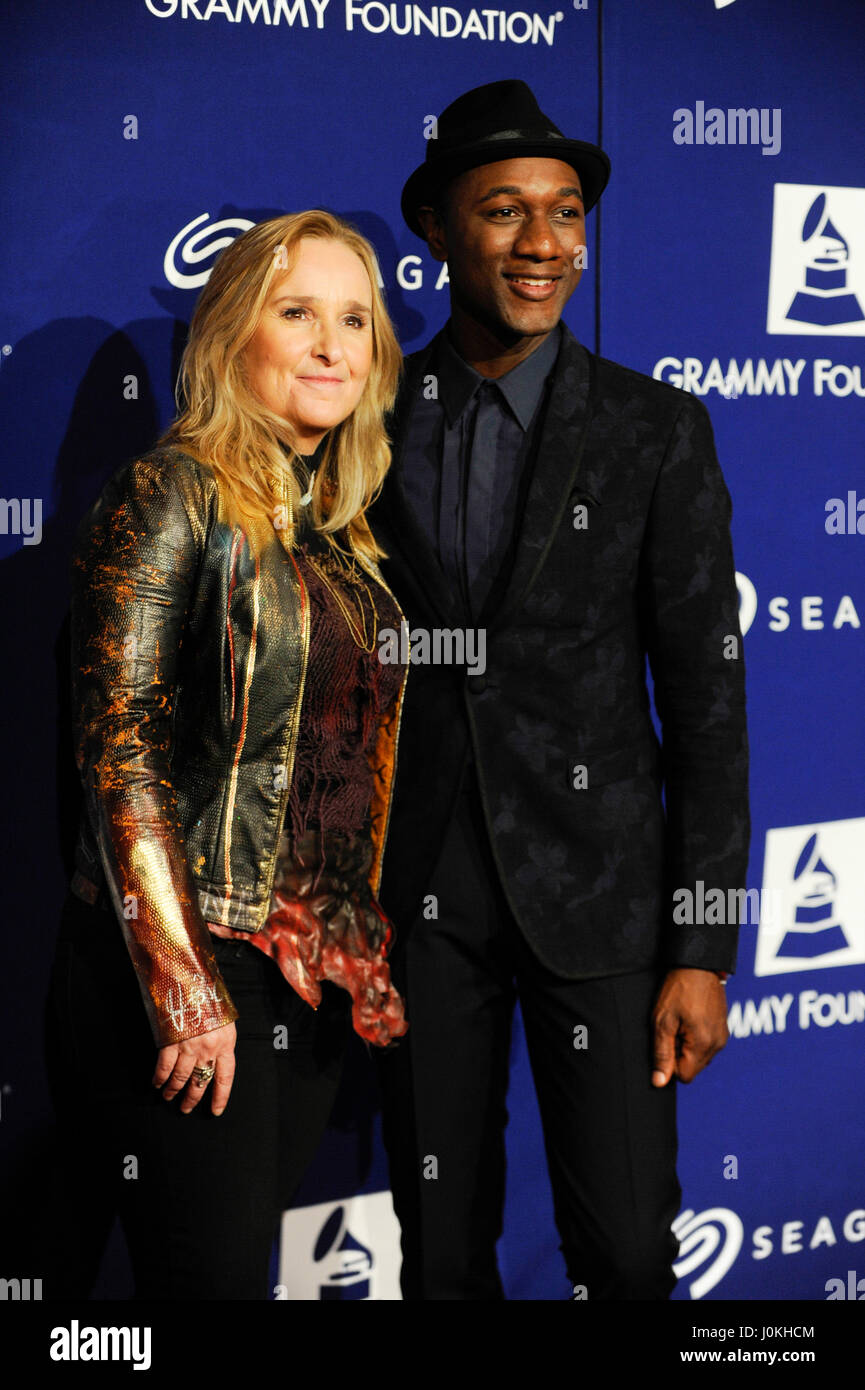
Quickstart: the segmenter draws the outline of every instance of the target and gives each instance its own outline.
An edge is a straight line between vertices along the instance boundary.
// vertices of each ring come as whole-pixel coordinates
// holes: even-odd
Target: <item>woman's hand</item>
[[[164,1087],[163,1095],[168,1102],[186,1086],[187,1090],[180,1108],[182,1113],[189,1114],[205,1095],[208,1087],[200,1085],[192,1075],[194,1067],[215,1065],[215,1073],[209,1085],[211,1089],[211,1108],[214,1115],[221,1115],[227,1103],[235,1074],[235,1058],[236,1028],[233,1022],[213,1030],[160,1049],[153,1078],[153,1086]]]

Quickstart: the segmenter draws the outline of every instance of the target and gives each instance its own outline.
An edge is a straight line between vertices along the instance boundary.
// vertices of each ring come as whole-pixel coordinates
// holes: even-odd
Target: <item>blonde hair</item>
[[[345,529],[351,546],[373,561],[382,555],[364,516],[380,489],[392,457],[383,417],[393,407],[403,357],[379,287],[375,253],[369,242],[349,223],[325,211],[316,209],[269,219],[246,231],[220,254],[196,304],[181,364],[177,387],[178,416],[159,442],[178,445],[212,470],[219,490],[219,519],[243,529],[253,553],[259,553],[273,541],[277,524],[286,543],[291,544],[302,490],[293,464],[297,455],[295,431],[289,422],[267,407],[250,389],[242,354],[256,329],[275,278],[291,267],[302,238],[330,239],[344,244],[359,257],[369,276],[372,300],[372,366],[363,393],[353,413],[330,431],[325,452],[312,489],[311,522],[328,535]]]

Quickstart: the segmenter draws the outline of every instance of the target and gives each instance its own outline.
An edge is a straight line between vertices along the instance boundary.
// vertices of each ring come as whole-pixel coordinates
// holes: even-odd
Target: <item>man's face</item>
[[[579,250],[585,246],[585,221],[579,176],[570,165],[555,159],[530,157],[506,160],[484,165],[458,176],[446,190],[444,215],[420,212],[433,254],[447,262],[453,304],[503,341],[546,334],[555,327],[583,272]]]

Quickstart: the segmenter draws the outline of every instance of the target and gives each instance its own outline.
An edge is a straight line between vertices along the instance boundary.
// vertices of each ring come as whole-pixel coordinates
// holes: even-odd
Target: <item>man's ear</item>
[[[430,206],[424,206],[417,209],[417,217],[423,230],[431,255],[438,261],[443,262],[447,260],[446,239],[444,223],[441,213],[436,209]]]

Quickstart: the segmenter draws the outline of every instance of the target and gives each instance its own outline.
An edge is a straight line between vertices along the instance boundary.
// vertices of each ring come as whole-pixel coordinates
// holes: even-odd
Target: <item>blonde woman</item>
[[[265,1298],[276,1221],[314,1152],[332,1107],[350,1022],[369,1043],[386,1047],[407,1028],[385,961],[393,931],[376,900],[388,820],[405,668],[379,661],[379,632],[399,626],[402,616],[377,567],[379,552],[364,517],[391,461],[383,420],[394,399],[402,359],[380,294],[372,247],[350,225],[320,210],[271,219],[247,231],[221,254],[195,308],[178,386],[179,416],[156,448],[117,472],[81,524],[73,560],[73,695],[77,759],[88,805],[55,965],[49,1011],[51,1076],[63,1125],[90,1189],[115,1194],[141,1298]]]

